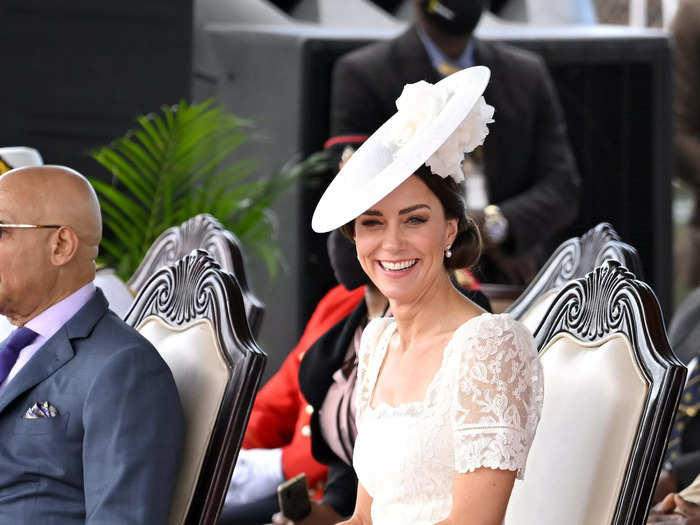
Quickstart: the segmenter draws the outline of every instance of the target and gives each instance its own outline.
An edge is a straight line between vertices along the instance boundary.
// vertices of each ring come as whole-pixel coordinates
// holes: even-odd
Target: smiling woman
[[[397,106],[400,110],[357,150],[324,193],[311,223],[318,232],[339,228],[354,241],[359,262],[379,291],[389,299],[393,319],[375,319],[367,325],[360,344],[357,383],[357,435],[353,459],[359,482],[355,513],[347,523],[382,525],[404,522],[418,525],[458,523],[501,524],[516,476],[521,478],[540,414],[543,394],[542,373],[533,338],[524,326],[506,315],[490,315],[457,291],[450,281],[449,270],[472,266],[479,257],[481,241],[476,224],[466,217],[460,164],[464,154],[482,143],[494,110],[481,97],[489,78],[488,68],[475,67],[450,76],[435,85],[407,86]]]
[[[422,181],[432,195],[438,199],[442,207],[444,216],[449,219],[457,219],[457,235],[449,247],[449,256],[445,257],[444,264],[447,269],[471,268],[478,260],[481,252],[481,237],[478,227],[473,219],[466,214],[463,188],[450,177],[443,178],[435,176],[426,165],[422,165],[415,171],[415,177]],[[352,240],[355,234],[355,220],[340,227],[344,234]],[[412,217],[413,222],[421,222],[420,213]],[[406,208],[406,212],[417,211],[416,207]],[[363,215],[367,215],[374,210],[366,210]]]

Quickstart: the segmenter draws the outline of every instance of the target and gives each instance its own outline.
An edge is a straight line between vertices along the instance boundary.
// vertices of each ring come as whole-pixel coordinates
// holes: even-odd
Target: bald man
[[[65,167],[45,166],[15,169],[0,176],[0,311],[17,327],[0,346],[0,524],[162,524],[166,521],[182,448],[183,423],[178,394],[170,370],[149,342],[110,311],[102,292],[94,285],[95,263],[102,228],[99,204],[93,189],[83,176]]]

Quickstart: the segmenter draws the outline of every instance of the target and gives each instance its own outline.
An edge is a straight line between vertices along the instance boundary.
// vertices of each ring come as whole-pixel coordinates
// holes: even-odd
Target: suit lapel
[[[403,33],[392,42],[392,59],[389,63],[393,64],[398,76],[401,80],[401,86],[403,89],[403,84],[416,82],[420,80],[424,80],[434,84],[441,79],[440,75],[433,67],[426,50],[419,36],[415,26],[411,26],[408,30]],[[398,93],[393,99],[398,98]]]
[[[98,288],[92,298],[62,327],[43,345],[8,384],[0,395],[0,413],[16,398],[52,375],[75,355],[71,340],[87,336],[100,318],[107,312],[107,300]]]
[[[490,125],[490,136],[484,141],[484,170],[489,198],[493,198],[493,193],[491,185],[492,175],[502,173],[501,164],[501,159],[498,153],[505,150],[501,147],[492,145],[495,142],[499,142],[500,137],[499,128],[499,108],[496,101],[503,100],[503,96],[500,93],[500,79],[493,79],[499,70],[494,65],[495,59],[493,51],[488,44],[476,38],[472,39],[474,47],[474,61],[475,65],[481,65],[489,67],[492,76],[483,95],[487,103],[495,105],[496,111],[494,118],[496,122]]]

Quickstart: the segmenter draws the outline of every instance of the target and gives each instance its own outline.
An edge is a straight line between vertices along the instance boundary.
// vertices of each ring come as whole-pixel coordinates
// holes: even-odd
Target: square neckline
[[[397,324],[394,318],[388,319],[389,323],[382,330],[377,347],[381,354],[376,358],[379,362],[378,366],[374,365],[372,372],[373,377],[367,407],[368,411],[372,413],[403,415],[422,412],[426,408],[430,406],[430,400],[432,392],[436,386],[448,359],[449,351],[458,332],[475,320],[498,315],[490,312],[484,312],[465,321],[454,330],[449,340],[442,350],[440,366],[433,376],[425,391],[422,400],[408,401],[394,405],[384,401],[379,402],[376,406],[372,406],[374,401],[379,376],[387,359],[389,343],[397,328]]]

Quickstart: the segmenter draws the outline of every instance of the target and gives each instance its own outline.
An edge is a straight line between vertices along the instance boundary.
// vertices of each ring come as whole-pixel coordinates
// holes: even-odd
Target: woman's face
[[[444,250],[454,242],[457,231],[457,219],[446,219],[443,207],[439,200],[417,176],[411,176],[381,201],[355,219],[355,240],[358,257],[363,268],[378,289],[389,299],[403,301],[417,300],[437,279],[444,277],[446,271],[443,264]]]

